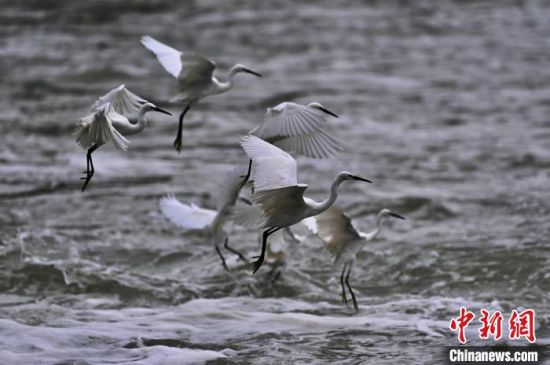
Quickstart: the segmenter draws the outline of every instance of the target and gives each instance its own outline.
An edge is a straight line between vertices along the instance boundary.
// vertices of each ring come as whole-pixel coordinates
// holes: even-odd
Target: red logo
[[[519,313],[515,310],[512,311],[508,323],[508,338],[511,340],[517,340],[523,338],[527,339],[530,343],[536,342],[535,329],[535,311],[530,308]],[[481,315],[479,321],[482,324],[478,331],[480,339],[488,339],[491,337],[495,340],[501,339],[503,334],[503,317],[500,311],[496,311],[492,314],[484,309],[480,309]],[[468,326],[475,318],[475,314],[464,307],[461,307],[459,317],[451,319],[449,326],[453,332],[458,332],[458,339],[461,344],[466,344],[466,338],[465,330]]]
[[[492,316],[489,316],[489,312],[485,309],[481,309],[482,316],[480,319],[482,326],[479,330],[479,337],[482,339],[488,339],[491,334],[495,340],[499,340],[502,336],[502,315],[500,311],[496,311]]]
[[[454,331],[458,331],[458,339],[462,344],[466,343],[466,339],[464,330],[475,317],[474,313],[469,311],[464,307],[460,307],[460,315],[458,318],[450,320],[450,329]]]
[[[534,325],[535,313],[533,309],[527,309],[520,313],[515,310],[512,311],[512,314],[509,320],[509,326],[510,330],[509,339],[519,339],[524,336],[530,343],[534,343],[536,339],[535,332],[535,323]]]

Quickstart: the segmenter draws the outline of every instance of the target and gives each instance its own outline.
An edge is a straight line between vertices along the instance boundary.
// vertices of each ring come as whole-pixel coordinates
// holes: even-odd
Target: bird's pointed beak
[[[370,183],[372,183],[372,181],[358,176],[351,175],[350,178],[355,180],[362,181]]]
[[[403,220],[407,220],[402,216],[393,212],[391,212],[387,214],[395,218],[397,218]]]
[[[336,118],[340,118],[339,117],[338,115],[323,107],[318,107],[319,110],[323,111],[323,112],[332,116]]]
[[[156,107],[155,107],[153,108],[152,109],[152,110],[162,113],[169,115],[173,115],[171,113],[160,108]]]
[[[245,68],[243,68],[242,71],[256,76],[261,78],[262,76],[261,74],[249,69]]]

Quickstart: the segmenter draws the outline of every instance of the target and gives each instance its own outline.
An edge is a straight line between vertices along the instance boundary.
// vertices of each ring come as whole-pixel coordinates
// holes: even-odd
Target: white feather
[[[95,144],[102,145],[111,141],[117,150],[126,151],[128,147],[129,141],[114,128],[113,123],[128,123],[128,119],[114,111],[110,103],[106,103],[95,112],[88,115],[80,119],[80,125],[74,133],[77,142],[82,148],[87,149]]]
[[[177,78],[182,70],[182,64],[181,57],[183,53],[177,50],[158,41],[151,37],[146,35],[141,38],[141,43],[148,49],[153,53],[154,53],[158,60],[168,73]]]
[[[160,200],[160,208],[162,213],[174,224],[182,228],[189,229],[203,229],[212,223],[216,215],[216,211],[202,208],[195,205],[194,204],[188,205],[179,201],[174,195],[167,195]]]
[[[325,115],[320,110],[309,105],[303,105],[290,102],[284,102],[272,108],[269,108],[265,114],[263,123],[250,131],[250,133],[271,143],[286,151],[291,151],[301,155],[313,158],[327,158],[333,156],[339,151],[343,150],[342,144],[336,139],[327,133],[322,127],[326,124]]]
[[[297,185],[297,165],[295,160],[287,153],[267,142],[255,136],[248,135],[243,137],[241,141],[241,145],[249,157],[252,161],[252,178],[255,190],[259,191],[275,189]]]
[[[137,114],[143,104],[148,101],[128,90],[123,83],[97,99],[91,107],[91,111],[98,111],[105,103],[110,103],[116,112],[127,117]]]

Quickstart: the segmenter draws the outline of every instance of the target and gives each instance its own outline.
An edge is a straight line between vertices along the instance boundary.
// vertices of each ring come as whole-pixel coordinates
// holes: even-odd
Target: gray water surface
[[[549,344],[550,239],[550,5],[544,1],[370,2],[287,2],[130,0],[122,1],[3,2],[0,18],[0,199],[0,364],[113,364],[224,363],[363,363],[390,364],[437,363],[445,345],[459,343],[447,325],[460,308],[500,310],[507,316],[512,309],[536,309],[538,344]],[[330,120],[330,129],[347,147],[336,159],[323,161],[298,158],[299,180],[308,184],[310,197],[322,200],[335,173],[343,168],[374,180],[374,184],[346,183],[337,202],[364,232],[372,228],[376,213],[385,206],[407,217],[406,221],[389,222],[381,237],[358,255],[351,279],[360,303],[359,313],[341,303],[338,275],[321,243],[312,237],[289,251],[280,278],[272,285],[267,264],[254,276],[234,257],[227,257],[234,271],[224,272],[212,247],[200,236],[174,227],[159,213],[158,200],[171,191],[182,201],[215,208],[215,189],[225,170],[246,158],[238,145],[240,136],[260,122],[265,108],[286,100],[321,102],[342,117]],[[131,139],[127,154],[105,145],[95,153],[96,175],[84,195],[79,191],[86,158],[70,134],[96,97],[124,82],[129,89],[178,115],[180,108],[168,103],[176,84],[138,40],[146,33],[177,48],[199,52],[215,59],[222,75],[233,63],[242,63],[264,75],[261,80],[241,74],[233,91],[204,100],[187,115],[181,156],[172,149],[177,119],[152,115],[151,127]],[[231,237],[232,244],[250,256],[259,253],[254,232],[236,227]],[[482,344],[473,327],[467,336],[471,344]]]

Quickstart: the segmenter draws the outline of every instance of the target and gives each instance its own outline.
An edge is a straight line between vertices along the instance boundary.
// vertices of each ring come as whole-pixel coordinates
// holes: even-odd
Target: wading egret
[[[287,260],[295,255],[295,250],[299,243],[305,238],[294,234],[288,226],[282,229],[269,236],[269,239],[267,243],[266,252],[265,263],[271,266],[271,269],[267,275],[271,280],[272,284],[276,282],[280,276],[283,268],[287,265]],[[261,235],[259,237],[259,243],[262,239]]]
[[[364,247],[367,242],[372,241],[380,234],[382,227],[382,222],[385,217],[391,217],[404,220],[405,218],[387,209],[383,209],[378,213],[376,222],[377,226],[374,230],[368,233],[357,231],[353,226],[349,217],[342,212],[339,208],[333,206],[322,213],[316,216],[308,218],[302,221],[308,229],[318,236],[325,244],[330,253],[334,256],[333,266],[338,267],[343,264],[340,280],[342,291],[342,301],[347,304],[347,299],[345,289],[346,284],[350,294],[355,311],[359,311],[356,299],[349,281],[349,277],[357,254]]]
[[[268,108],[264,116],[264,122],[250,131],[249,134],[256,136],[288,152],[294,152],[298,154],[313,158],[324,158],[333,157],[338,152],[344,150],[342,144],[323,129],[326,123],[325,117],[327,114],[332,116],[338,118],[336,114],[323,107],[320,103],[314,102],[304,105],[291,102],[283,102],[272,108]]]
[[[82,189],[83,193],[94,174],[94,167],[92,159],[92,153],[102,145],[111,141],[117,150],[126,152],[129,142],[124,136],[133,135],[139,133],[149,124],[145,114],[150,111],[155,111],[171,115],[170,113],[159,108],[153,104],[142,99],[130,92],[122,85],[97,100],[92,107],[93,112],[80,119],[78,127],[74,133],[77,142],[83,149],[87,150],[87,167],[85,173],[86,176],[81,178],[84,182]],[[126,115],[120,113],[125,113],[132,114],[137,111],[136,118],[130,121]]]
[[[265,229],[262,238],[262,250],[256,261],[252,263],[251,269],[255,274],[261,266],[264,260],[266,248],[266,241],[269,235],[282,228],[290,226],[308,217],[316,215],[328,209],[336,200],[338,187],[343,181],[350,180],[371,181],[354,175],[345,171],[338,173],[332,182],[330,194],[325,200],[319,203],[310,199],[305,201],[303,195],[308,185],[297,183],[297,164],[293,157],[277,147],[255,136],[247,135],[242,138],[241,145],[252,162],[252,177],[254,188],[254,192],[252,197],[254,205],[236,213],[236,220],[246,225]]]
[[[225,227],[239,196],[241,190],[248,180],[250,173],[250,164],[248,172],[243,178],[240,168],[236,167],[227,173],[224,178],[219,187],[219,194],[217,198],[217,210],[206,209],[199,207],[194,204],[189,205],[181,202],[173,195],[167,195],[160,200],[160,208],[162,213],[174,224],[182,228],[192,230],[197,230],[205,234],[208,239],[212,242],[225,270],[229,271],[224,257],[220,249],[222,241],[224,248],[240,257],[243,261],[248,262],[248,260],[238,251],[228,245],[229,238]]]
[[[169,101],[183,104],[184,108],[179,117],[179,124],[174,146],[177,151],[181,153],[182,143],[182,125],[184,116],[192,106],[196,104],[199,100],[208,96],[223,93],[233,88],[234,84],[235,75],[242,72],[251,74],[261,78],[260,74],[247,68],[241,64],[237,64],[231,67],[226,77],[227,81],[221,81],[214,77],[213,73],[216,66],[213,61],[197,54],[179,51],[158,41],[151,37],[146,35],[141,38],[142,45],[154,54],[167,72],[177,79],[180,92]]]

